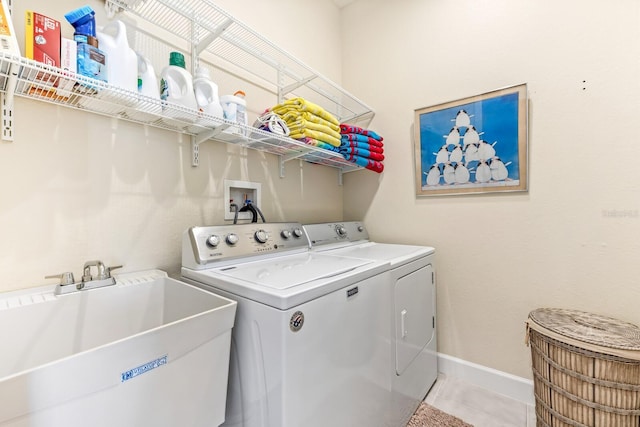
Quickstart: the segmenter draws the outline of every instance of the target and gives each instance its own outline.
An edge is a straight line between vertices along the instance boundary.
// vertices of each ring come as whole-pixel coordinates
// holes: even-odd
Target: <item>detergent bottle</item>
[[[171,103],[181,105],[197,112],[198,108],[193,87],[192,75],[185,68],[184,54],[178,52],[171,52],[170,55],[169,65],[163,68],[161,72],[160,91],[161,100]],[[182,121],[194,122],[195,118],[195,113],[184,112],[178,109],[172,108],[168,105],[165,105],[164,114]]]
[[[217,84],[210,80],[210,74],[208,69],[200,65],[196,70],[195,77],[193,83],[195,96],[199,110],[205,114],[220,118],[224,117],[223,109],[220,103]]]
[[[159,99],[160,97],[158,81],[153,67],[150,61],[139,53],[136,53],[137,57],[137,68],[138,72],[137,85],[138,92],[142,95],[155,99]]]
[[[114,20],[109,23],[100,30],[97,31],[97,38],[99,42],[99,46],[106,56],[107,60],[107,78],[109,84],[129,91],[134,93],[138,92],[137,82],[138,62],[137,56],[134,50],[130,48],[128,43],[125,24],[119,20]]]
[[[128,111],[127,114],[130,118],[143,121],[148,121],[155,120],[161,113],[160,94],[158,81],[153,67],[150,61],[137,51],[137,67],[138,73],[137,84],[137,88],[139,96],[135,111]]]
[[[242,124],[246,126],[248,125],[248,119],[246,111],[246,106],[245,93],[242,91],[237,91],[232,95],[223,95],[220,99],[224,113],[225,118],[230,121]],[[231,127],[227,130],[232,133],[240,133],[246,135],[246,130],[242,130],[237,127]]]

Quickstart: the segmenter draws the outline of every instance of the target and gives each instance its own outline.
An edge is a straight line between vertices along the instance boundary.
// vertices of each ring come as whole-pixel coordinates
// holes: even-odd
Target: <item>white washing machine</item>
[[[391,425],[404,427],[437,378],[436,286],[435,281],[435,250],[431,247],[396,244],[386,244],[371,242],[367,231],[362,222],[341,222],[304,225],[303,227],[310,241],[312,250],[318,253],[376,261],[383,261],[389,264],[386,287],[390,308],[390,328],[392,332],[390,339],[392,363],[386,368],[390,373],[392,381]]]
[[[237,312],[233,330],[225,426],[314,427],[389,426],[392,409],[391,373],[386,368],[391,363],[389,309],[386,282],[387,261],[338,256],[310,251],[308,239],[299,223],[252,224],[194,227],[184,232],[182,252],[182,277],[184,281],[237,301]]]

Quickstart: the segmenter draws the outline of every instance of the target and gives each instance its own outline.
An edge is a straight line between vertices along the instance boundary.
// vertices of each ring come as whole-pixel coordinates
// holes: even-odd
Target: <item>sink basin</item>
[[[224,421],[231,331],[234,322],[236,306],[235,302],[170,278],[162,270],[114,275],[117,285],[56,296],[53,286],[0,294],[0,405],[0,427],[100,426],[217,426]]]

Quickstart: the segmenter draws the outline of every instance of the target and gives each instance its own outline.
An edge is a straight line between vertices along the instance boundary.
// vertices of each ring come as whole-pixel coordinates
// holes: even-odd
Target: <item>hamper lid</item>
[[[640,350],[640,329],[637,325],[601,315],[574,310],[551,308],[539,308],[529,313],[529,318],[539,325],[561,335],[580,341],[605,347],[629,350]]]

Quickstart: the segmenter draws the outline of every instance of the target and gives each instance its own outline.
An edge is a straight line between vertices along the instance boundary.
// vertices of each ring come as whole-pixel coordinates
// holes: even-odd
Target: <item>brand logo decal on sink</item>
[[[167,364],[167,355],[164,356],[149,362],[127,371],[121,373],[121,381],[124,382],[132,379],[140,375],[150,371],[154,369],[163,365]]]

